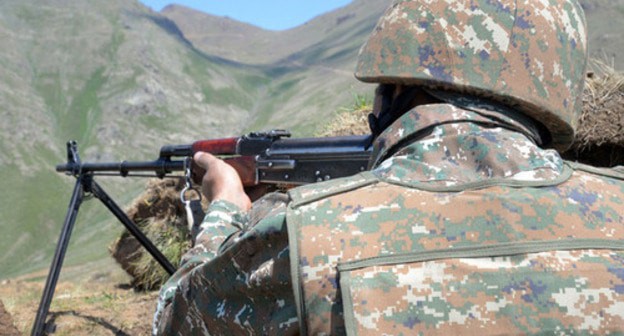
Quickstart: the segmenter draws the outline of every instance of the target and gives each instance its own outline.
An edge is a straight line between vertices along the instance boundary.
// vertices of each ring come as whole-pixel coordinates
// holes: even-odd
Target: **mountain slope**
[[[215,137],[241,132],[244,126],[239,122],[248,118],[254,99],[256,83],[268,81],[262,71],[206,55],[194,49],[167,19],[150,11],[135,1],[59,1],[42,4],[35,1],[4,1],[0,6],[0,39],[8,45],[0,55],[1,75],[5,79],[0,85],[0,112],[2,116],[0,149],[1,189],[5,191],[0,198],[0,226],[5,233],[0,238],[0,250],[9,252],[0,255],[0,278],[46,264],[57,237],[67,204],[72,181],[54,172],[52,167],[65,157],[65,142],[70,139],[78,140],[84,160],[152,159],[162,144],[186,142],[201,135]],[[77,226],[75,240],[85,247],[89,244],[100,244],[92,251],[100,256],[106,254],[103,237],[112,237],[111,226],[100,226],[111,219],[100,207],[86,206],[85,216],[94,227]],[[127,180],[116,187],[126,201],[131,197]],[[14,256],[22,256],[23,264],[13,264]]]
[[[161,145],[188,142],[197,138],[230,136],[248,130],[296,126],[298,134],[311,134],[320,121],[330,115],[340,106],[351,102],[353,93],[348,82],[355,81],[348,71],[332,68],[326,71],[340,73],[339,82],[342,94],[335,95],[338,86],[304,80],[324,68],[309,69],[300,64],[283,65],[245,64],[200,50],[187,40],[173,21],[133,1],[112,0],[104,2],[72,0],[59,0],[47,2],[8,0],[0,3],[0,40],[4,44],[0,56],[0,111],[3,121],[0,125],[0,168],[2,172],[0,187],[5,191],[0,198],[0,227],[4,234],[0,236],[0,279],[32,271],[48,265],[68,203],[73,180],[53,172],[53,166],[65,159],[65,142],[71,138],[78,141],[83,161],[152,160]],[[98,202],[87,202],[81,211],[68,256],[74,264],[106,256],[106,246],[120,228]],[[141,190],[142,181],[113,179],[104,181],[120,204],[124,204]],[[279,115],[280,123],[273,121],[273,115]],[[314,113],[321,105],[322,113]]]
[[[197,48],[205,53],[261,67],[271,80],[257,100],[258,104],[254,109],[252,122],[247,129],[253,130],[268,125],[291,129],[300,134],[309,134],[320,121],[325,120],[335,112],[336,107],[351,103],[354,96],[366,92],[372,92],[371,86],[357,82],[353,76],[357,52],[390,1],[360,0],[332,12],[317,17],[298,27],[283,31],[269,31],[230,19],[202,13],[181,6],[171,5],[163,9],[162,13],[178,25],[183,35]]]

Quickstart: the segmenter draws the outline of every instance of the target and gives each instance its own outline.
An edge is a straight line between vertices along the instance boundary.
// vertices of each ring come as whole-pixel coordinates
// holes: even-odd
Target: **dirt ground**
[[[18,331],[15,327],[11,316],[5,309],[1,300],[0,302],[0,335],[6,336],[10,336],[19,335]]]
[[[114,271],[110,273],[100,273],[85,279],[68,281],[60,279],[50,309],[45,330],[50,335],[98,336],[103,335],[150,335],[152,319],[157,299],[157,292],[138,292],[129,287],[126,277]],[[8,316],[0,311],[0,335],[29,335],[34,321],[43,290],[45,280],[44,275],[31,276],[22,278],[2,281],[0,288],[0,300],[11,317],[14,328],[8,322]]]

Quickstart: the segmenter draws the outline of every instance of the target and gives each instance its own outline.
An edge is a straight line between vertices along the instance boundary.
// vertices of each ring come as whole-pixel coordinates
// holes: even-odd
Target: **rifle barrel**
[[[95,163],[71,163],[56,165],[56,172],[64,172],[68,174],[75,175],[80,173],[99,172],[118,173],[123,176],[127,176],[129,172],[153,172],[160,177],[165,175],[174,171],[182,171],[185,167],[184,161],[179,160],[175,161],[161,159],[153,161],[132,162],[128,161]]]

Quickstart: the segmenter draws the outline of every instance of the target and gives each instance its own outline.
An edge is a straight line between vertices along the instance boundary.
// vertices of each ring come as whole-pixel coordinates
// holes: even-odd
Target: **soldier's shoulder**
[[[336,195],[355,190],[378,183],[379,181],[371,172],[363,172],[352,176],[301,186],[290,190],[289,194],[291,201],[291,206],[296,207],[330,197]]]
[[[611,195],[617,199],[624,197],[624,167],[605,168],[576,163],[573,163],[567,162],[574,170],[573,176],[568,186],[573,192],[591,194],[598,196],[602,195]]]

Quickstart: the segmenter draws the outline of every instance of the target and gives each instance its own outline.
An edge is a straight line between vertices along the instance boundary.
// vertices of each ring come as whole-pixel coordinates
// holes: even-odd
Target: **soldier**
[[[586,61],[586,34],[583,10],[577,1],[489,1],[398,0],[388,9],[359,54],[356,77],[366,82],[379,83],[370,124],[375,138],[371,170],[355,176],[293,189],[287,195],[272,194],[251,205],[234,170],[209,154],[198,153],[194,160],[206,169],[202,190],[212,202],[196,244],[181,268],[162,289],[154,333],[173,334],[399,334],[555,334],[624,332],[624,175],[616,170],[598,169],[563,161],[555,149],[563,149],[571,143],[581,99]]]

